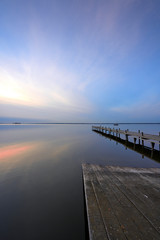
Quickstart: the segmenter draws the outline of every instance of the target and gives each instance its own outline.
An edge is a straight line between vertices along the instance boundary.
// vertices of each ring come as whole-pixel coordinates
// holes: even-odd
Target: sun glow
[[[36,92],[36,88],[31,84],[29,79],[27,79],[27,73],[20,74],[17,72],[7,71],[1,68],[0,71],[0,98],[1,102],[14,104],[32,106],[42,106],[44,105],[44,101],[42,97]]]

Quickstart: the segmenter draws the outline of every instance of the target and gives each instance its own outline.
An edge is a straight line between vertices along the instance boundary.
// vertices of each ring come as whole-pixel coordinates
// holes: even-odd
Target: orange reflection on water
[[[22,154],[23,154],[30,150],[34,147],[33,144],[34,143],[26,143],[28,144],[24,143],[26,144],[16,144],[7,146],[0,148],[0,160],[16,156]]]

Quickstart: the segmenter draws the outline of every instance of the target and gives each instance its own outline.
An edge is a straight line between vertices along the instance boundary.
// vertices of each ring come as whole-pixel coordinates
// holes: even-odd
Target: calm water
[[[46,239],[59,240],[64,239],[71,240],[86,239],[85,228],[84,205],[81,164],[82,162],[95,163],[105,165],[113,165],[139,167],[160,167],[159,163],[146,157],[142,158],[140,154],[128,149],[126,150],[124,146],[116,143],[96,133],[91,131],[91,125],[66,125],[0,125],[0,221],[0,239],[4,240],[12,239],[35,240]],[[160,125],[119,125],[118,128],[136,131],[139,129],[147,133],[152,133],[157,134],[160,130]]]

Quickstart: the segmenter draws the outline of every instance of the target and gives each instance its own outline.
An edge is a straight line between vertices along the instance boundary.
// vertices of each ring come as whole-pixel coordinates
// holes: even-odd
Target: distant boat
[[[15,122],[12,124],[22,124],[19,122]]]
[[[118,123],[114,123],[114,126],[118,126]]]

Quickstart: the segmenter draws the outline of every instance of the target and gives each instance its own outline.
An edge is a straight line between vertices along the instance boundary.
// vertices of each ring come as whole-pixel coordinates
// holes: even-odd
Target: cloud
[[[78,78],[75,74],[68,71],[64,67],[59,68],[54,62],[47,62],[39,63],[35,61],[33,65],[26,61],[22,61],[17,64],[14,63],[14,67],[6,66],[1,63],[0,72],[0,96],[1,104],[9,104],[30,107],[39,108],[44,109],[45,107],[48,111],[53,110],[73,112],[87,112],[91,111],[92,107],[91,105],[81,92],[80,87],[81,83]]]

